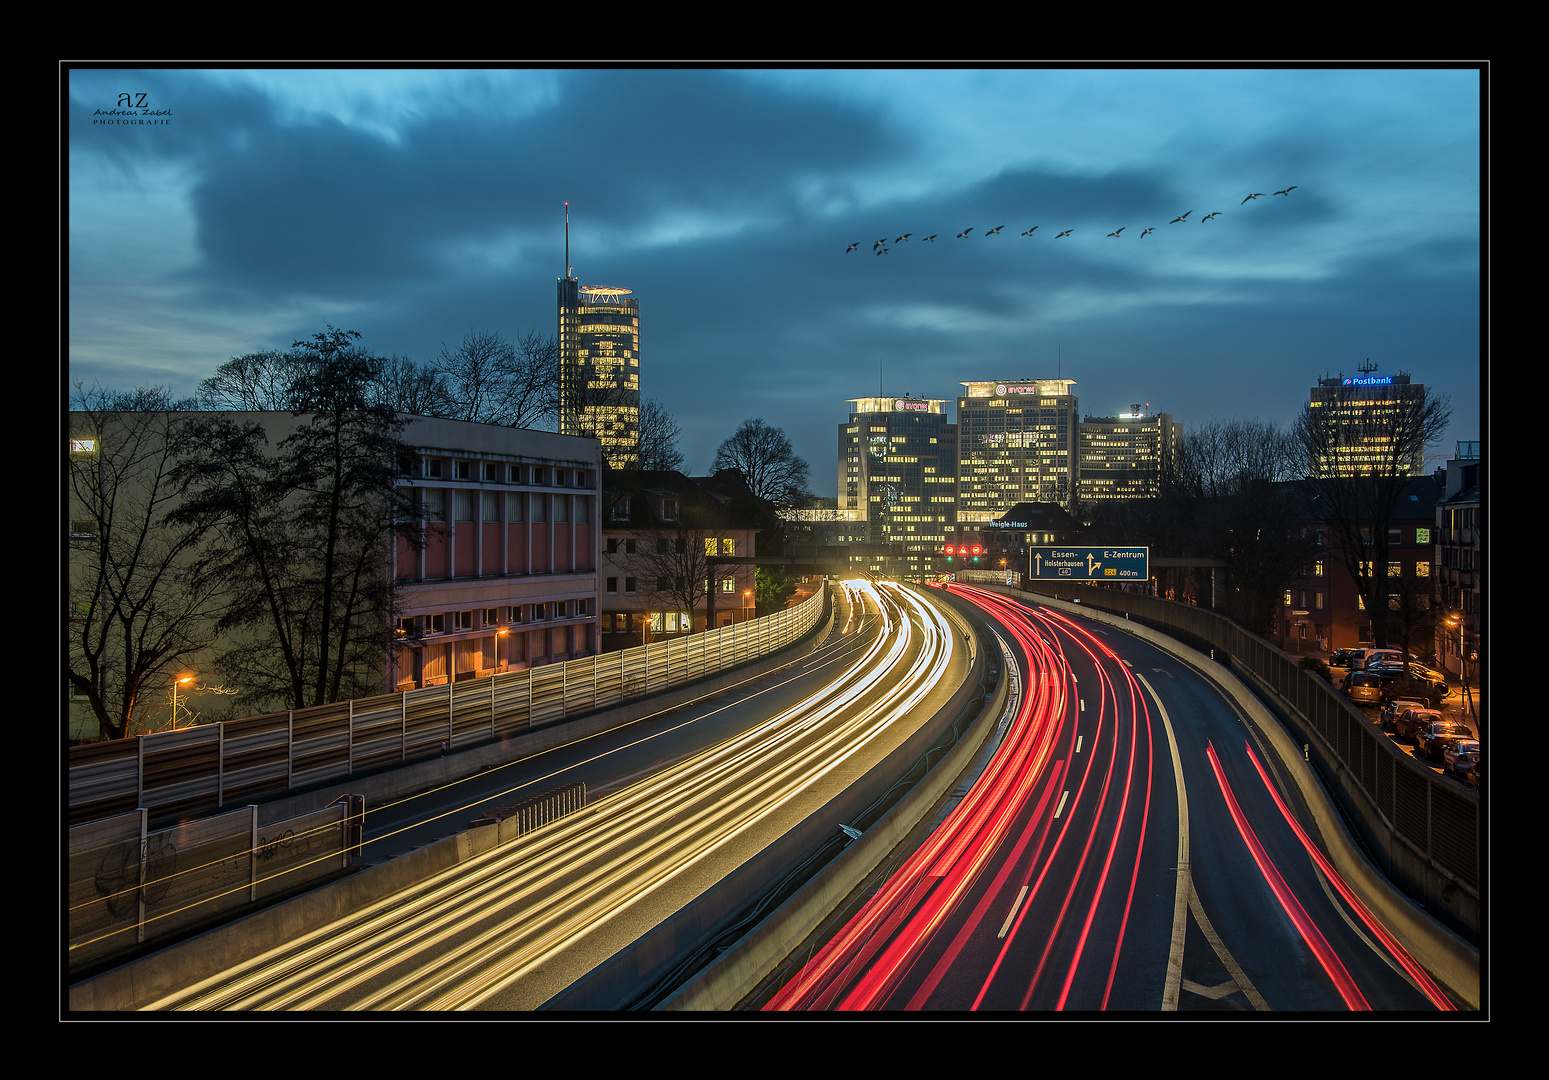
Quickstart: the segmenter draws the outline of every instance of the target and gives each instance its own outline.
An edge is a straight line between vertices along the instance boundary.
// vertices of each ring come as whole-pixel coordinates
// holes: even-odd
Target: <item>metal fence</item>
[[[1482,821],[1480,796],[1398,750],[1381,730],[1326,680],[1299,667],[1298,660],[1227,619],[1205,609],[1118,590],[1039,581],[1036,592],[1122,615],[1228,660],[1281,703],[1275,711],[1292,726],[1388,877],[1458,931],[1476,937],[1480,930]]]
[[[70,748],[68,763],[68,823],[73,824],[145,809],[153,821],[187,817],[273,797],[283,793],[542,728],[709,676],[784,648],[807,634],[824,615],[827,590],[819,590],[802,604],[763,618],[588,658],[379,696]]]
[[[256,806],[159,830],[149,831],[146,810],[118,815],[71,828],[68,837],[67,920],[71,969],[348,868],[350,854],[359,847],[364,800],[349,796],[315,812],[260,827]]]

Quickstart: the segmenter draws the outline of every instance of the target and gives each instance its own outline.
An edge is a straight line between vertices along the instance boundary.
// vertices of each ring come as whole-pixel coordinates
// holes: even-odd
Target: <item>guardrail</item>
[[[154,822],[209,813],[221,807],[256,802],[294,790],[525,733],[698,680],[782,649],[805,635],[823,616],[827,592],[821,589],[801,604],[766,617],[701,633],[568,662],[373,697],[69,748],[69,825],[144,809]]]
[[[1210,653],[1250,681],[1273,712],[1291,729],[1387,878],[1452,929],[1478,943],[1482,924],[1481,797],[1398,750],[1387,736],[1327,681],[1299,667],[1298,660],[1215,612],[1162,599],[1093,586],[1038,581],[1036,592],[1130,618]]]
[[[346,869],[360,842],[363,800],[347,797],[312,813],[260,826],[256,806],[160,830],[150,831],[145,810],[93,821],[68,830],[68,963],[72,969]]]

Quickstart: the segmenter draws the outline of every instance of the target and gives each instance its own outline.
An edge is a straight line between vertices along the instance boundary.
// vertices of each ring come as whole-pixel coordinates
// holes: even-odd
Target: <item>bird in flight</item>
[[[878,255],[888,254],[889,253],[887,248],[884,247],[879,249],[875,250],[875,254]]]
[[[1153,228],[1147,228],[1142,232],[1141,237],[1143,238],[1151,232],[1156,230]]]
[[[1073,230],[1068,229],[1064,231],[1057,234],[1056,238],[1061,238],[1070,235]]]
[[[962,238],[966,237],[969,232],[973,231],[972,226],[957,234],[957,238]]]
[[[922,239],[922,243],[925,242],[933,242],[936,238],[937,234],[933,234]]]
[[[1262,196],[1265,193],[1249,193],[1242,202],[1244,204],[1248,201]]]
[[[895,239],[895,243],[903,242],[911,237],[913,233],[907,233],[902,235]]]
[[[1118,237],[1126,227],[1120,227],[1119,229],[1107,235],[1113,237]]]
[[[847,254],[858,248],[860,242],[856,242],[849,245],[846,250],[846,254]]]
[[[1202,223],[1206,221],[1210,220],[1220,215],[1221,212],[1214,212],[1210,214],[1205,216],[1200,219]]]
[[[985,235],[991,235],[996,234],[1001,231],[1004,227],[1004,225],[987,231]]]
[[[883,247],[887,243],[885,236],[884,238],[880,239],[874,243],[874,252],[879,248]]]
[[[1035,230],[1039,227],[1035,225],[1028,230],[1021,234],[1021,235],[1030,237]]]
[[[1293,185],[1281,191],[1277,191],[1273,194],[1280,195],[1289,195],[1290,191],[1295,190],[1299,185]]]
[[[1183,222],[1192,212],[1192,210],[1183,213],[1178,217],[1168,223],[1176,223]]]

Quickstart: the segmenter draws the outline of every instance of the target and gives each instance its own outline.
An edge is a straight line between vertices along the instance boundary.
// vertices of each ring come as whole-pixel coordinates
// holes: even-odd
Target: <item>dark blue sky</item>
[[[1071,377],[1084,414],[1108,415],[1143,402],[1186,425],[1239,416],[1290,422],[1320,375],[1354,372],[1368,357],[1384,373],[1404,371],[1452,398],[1454,428],[1437,455],[1481,432],[1481,74],[1476,69],[1151,70],[67,70],[68,379],[117,388],[164,384],[184,396],[230,356],[288,344],[332,325],[361,331],[372,349],[428,360],[470,329],[555,332],[555,280],[564,274],[564,202],[571,203],[571,261],[582,283],[630,287],[641,302],[642,389],[680,420],[688,470],[707,471],[719,443],[746,417],[784,428],[811,465],[815,493],[835,494],[836,431],[850,398],[878,393],[953,398],[963,380]],[[163,116],[109,116],[123,93]]]

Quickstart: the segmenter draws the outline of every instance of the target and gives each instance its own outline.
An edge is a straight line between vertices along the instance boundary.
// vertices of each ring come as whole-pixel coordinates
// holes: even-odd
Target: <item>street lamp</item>
[[[171,703],[172,728],[175,732],[177,726],[178,685],[193,682],[196,677],[193,673],[185,672],[174,679],[172,686]]]
[[[751,590],[745,590],[743,594],[744,598],[744,622],[751,618],[748,614],[748,609],[752,607],[751,598],[752,594]]]

